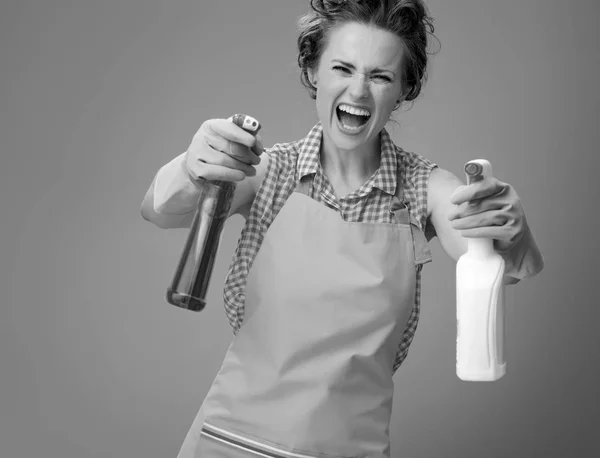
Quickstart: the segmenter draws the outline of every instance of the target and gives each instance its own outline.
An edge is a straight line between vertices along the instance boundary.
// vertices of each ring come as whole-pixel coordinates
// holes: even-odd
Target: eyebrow
[[[356,69],[356,67],[350,63],[337,59],[333,59],[332,62],[337,62],[354,70]],[[397,75],[391,70],[376,68],[371,70],[371,72],[379,73],[386,72],[392,73],[395,77]]]

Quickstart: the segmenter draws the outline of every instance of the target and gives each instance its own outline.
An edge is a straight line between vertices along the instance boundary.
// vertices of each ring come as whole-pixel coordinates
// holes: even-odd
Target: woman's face
[[[317,112],[323,128],[325,146],[345,150],[362,149],[366,146],[372,147],[377,144],[379,134],[386,124],[402,93],[401,80],[401,67],[404,50],[401,39],[392,33],[375,27],[356,23],[348,23],[332,30],[316,71],[308,73],[317,88],[316,100]]]

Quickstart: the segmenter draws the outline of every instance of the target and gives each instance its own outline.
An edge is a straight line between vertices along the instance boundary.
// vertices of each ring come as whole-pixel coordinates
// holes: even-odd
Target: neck
[[[359,149],[351,150],[338,149],[324,137],[320,153],[320,160],[323,171],[330,181],[339,183],[349,188],[356,189],[366,182],[379,167],[381,156],[379,135],[374,142]]]

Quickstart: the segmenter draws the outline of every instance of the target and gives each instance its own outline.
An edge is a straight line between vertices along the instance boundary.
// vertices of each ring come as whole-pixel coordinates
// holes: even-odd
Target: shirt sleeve
[[[153,197],[153,206],[154,210],[157,214],[168,215],[166,214],[179,215],[185,214],[195,210],[200,193],[199,189],[190,179],[185,169],[185,153],[182,153],[171,161],[160,168],[154,180]]]

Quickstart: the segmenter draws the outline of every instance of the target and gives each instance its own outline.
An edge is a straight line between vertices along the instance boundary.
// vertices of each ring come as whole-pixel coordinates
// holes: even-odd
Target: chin
[[[333,125],[330,125],[328,135],[331,141],[335,147],[341,150],[355,150],[371,144],[377,137],[374,132],[376,130],[373,125],[369,125],[362,131],[356,134],[351,135],[347,134],[340,130],[337,124],[337,119],[334,119]]]

